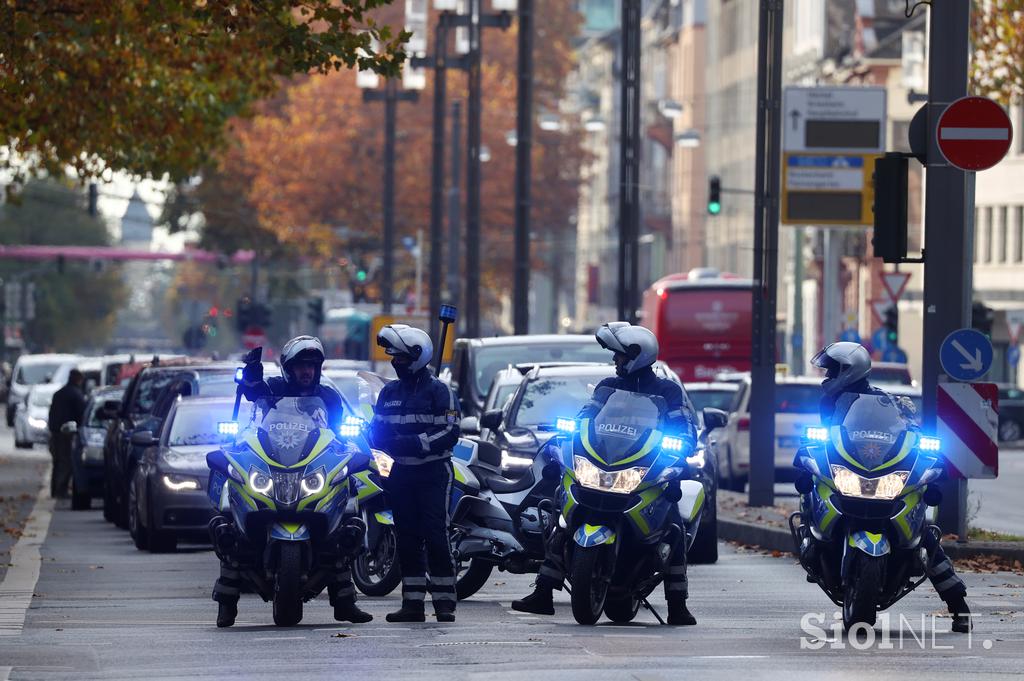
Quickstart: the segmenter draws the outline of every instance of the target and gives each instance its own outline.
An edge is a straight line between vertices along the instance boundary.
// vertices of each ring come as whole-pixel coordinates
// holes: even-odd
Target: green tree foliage
[[[117,311],[127,299],[119,268],[107,265],[98,271],[91,263],[65,261],[61,273],[57,262],[23,261],[0,261],[0,276],[6,281],[19,274],[28,275],[20,280],[35,283],[36,318],[26,323],[24,336],[29,349],[61,351],[104,347],[112,333]],[[104,222],[88,215],[83,197],[72,189],[54,182],[37,180],[28,183],[22,192],[18,203],[0,206],[0,244],[109,246],[109,236]]]
[[[986,0],[982,2],[975,0],[972,10],[971,40],[974,54],[971,65],[972,93],[994,98],[1004,105],[1024,99],[1024,0]]]
[[[407,37],[377,23],[369,13],[393,0],[87,0],[0,0],[0,145],[8,146],[1,162],[8,167],[46,170],[58,177],[69,164],[82,176],[95,176],[109,169],[143,175],[185,177],[204,164],[221,143],[226,123],[232,116],[245,115],[249,102],[273,94],[284,76],[357,67],[392,75],[399,72],[405,57],[402,46]]]

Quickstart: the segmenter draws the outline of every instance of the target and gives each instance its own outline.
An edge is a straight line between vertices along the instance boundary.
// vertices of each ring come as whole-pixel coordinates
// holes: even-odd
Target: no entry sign
[[[938,147],[948,162],[955,167],[968,171],[979,171],[988,169],[999,163],[1009,150],[1012,138],[1012,129],[1010,120],[1004,109],[993,101],[983,97],[970,96],[959,99],[948,106],[939,118],[936,130]]]

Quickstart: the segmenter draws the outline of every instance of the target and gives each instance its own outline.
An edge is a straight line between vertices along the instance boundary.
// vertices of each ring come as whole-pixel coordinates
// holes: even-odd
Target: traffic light
[[[899,314],[898,309],[895,304],[886,310],[885,315],[885,337],[889,347],[898,347],[899,343]]]
[[[367,271],[361,267],[356,273],[356,277],[357,281],[361,283],[367,281]]]
[[[875,257],[880,257],[885,263],[900,263],[905,261],[908,249],[907,205],[908,185],[908,158],[898,154],[887,154],[876,159],[873,177],[874,185],[874,230],[872,241]]]
[[[709,177],[709,186],[707,208],[708,214],[714,216],[720,214],[722,209],[721,198],[721,182],[718,175]]]
[[[994,310],[983,303],[979,301],[974,301],[972,305],[972,328],[980,332],[991,338],[994,319]]]
[[[307,317],[313,326],[318,327],[322,325],[325,319],[324,304],[323,298],[318,297],[307,300]]]

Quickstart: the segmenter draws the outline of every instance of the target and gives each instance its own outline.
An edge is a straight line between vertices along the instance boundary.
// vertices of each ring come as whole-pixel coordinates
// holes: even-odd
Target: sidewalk
[[[747,494],[718,490],[718,530],[720,539],[758,547],[766,550],[787,553],[796,553],[788,523],[788,517],[797,507],[797,499],[790,497],[776,501],[778,505],[771,507],[751,507],[747,505]],[[1016,562],[1015,570],[1020,570],[1024,562],[1024,542],[971,541],[962,543],[951,539],[943,539],[942,546],[952,559],[971,559],[985,557],[995,557],[1012,565]]]

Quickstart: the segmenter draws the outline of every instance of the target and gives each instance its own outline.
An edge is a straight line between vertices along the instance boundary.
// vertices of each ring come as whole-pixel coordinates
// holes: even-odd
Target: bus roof
[[[708,278],[698,279],[666,279],[658,280],[652,287],[656,290],[698,290],[723,289],[750,290],[753,286],[753,280],[747,279]]]

